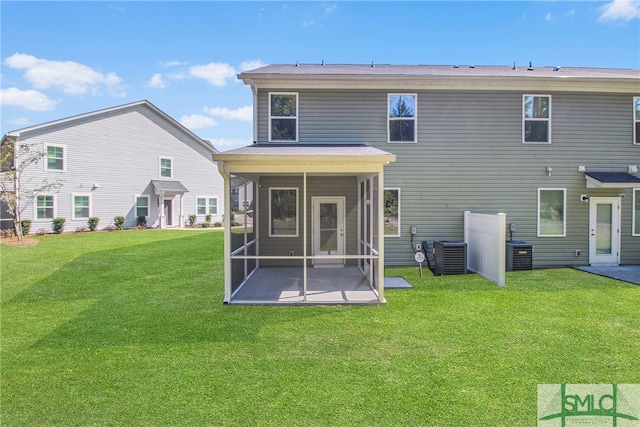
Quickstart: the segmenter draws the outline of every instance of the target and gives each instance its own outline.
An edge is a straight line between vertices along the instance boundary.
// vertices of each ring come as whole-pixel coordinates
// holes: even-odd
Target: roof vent
[[[532,63],[530,60],[529,65],[527,69],[528,71],[532,71],[535,69],[532,67]]]
[[[562,67],[560,66],[555,66],[553,69],[553,71],[557,71],[556,72],[561,70]]]
[[[470,69],[474,69],[475,67],[475,65],[470,65],[469,67]]]
[[[324,60],[322,60],[321,65],[324,66],[325,65]]]
[[[456,69],[460,67],[458,65],[454,65],[453,68]]]
[[[514,61],[513,65],[512,70],[517,70],[516,64]]]
[[[295,66],[298,67],[299,66],[299,62],[297,60]]]
[[[372,61],[371,66],[371,68],[375,68],[374,61]]]

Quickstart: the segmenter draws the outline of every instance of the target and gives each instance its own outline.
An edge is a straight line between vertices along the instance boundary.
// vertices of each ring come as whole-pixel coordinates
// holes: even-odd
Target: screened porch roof
[[[213,157],[214,161],[223,162],[225,170],[230,173],[240,174],[245,173],[284,173],[305,172],[336,173],[351,173],[380,172],[385,165],[396,160],[396,155],[364,144],[350,144],[346,145],[328,144],[270,144],[257,144],[228,151],[214,154]]]

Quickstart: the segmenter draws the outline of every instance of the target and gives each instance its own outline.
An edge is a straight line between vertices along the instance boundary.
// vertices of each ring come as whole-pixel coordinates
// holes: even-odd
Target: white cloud
[[[204,111],[209,114],[213,116],[217,116],[221,117],[225,119],[247,121],[252,121],[253,117],[253,106],[244,106],[246,107],[241,107],[235,110],[231,110],[227,108],[215,107],[211,108],[207,107],[204,107]]]
[[[17,53],[4,60],[5,65],[11,68],[25,70],[25,77],[36,89],[47,89],[53,87],[60,89],[66,94],[77,95],[89,92],[96,94],[102,87],[106,87],[113,96],[123,96],[122,79],[115,73],[104,74],[85,65],[71,61],[54,61],[37,58],[31,55]]]
[[[158,73],[155,73],[151,78],[145,85],[146,87],[153,88],[164,89],[165,87],[165,83],[164,79],[162,75]]]
[[[551,13],[547,13],[545,16],[545,21],[549,22],[553,20],[553,15]]]
[[[189,74],[194,77],[204,79],[214,86],[221,87],[226,85],[228,79],[235,77],[236,73],[235,69],[229,65],[224,63],[210,63],[206,65],[199,65],[193,66],[188,69]]]
[[[196,129],[209,127],[216,126],[218,123],[210,117],[205,116],[196,114],[194,114],[187,116],[182,116],[179,121],[182,125],[191,130]]]
[[[20,117],[16,118],[7,120],[7,123],[14,126],[26,126],[30,124],[32,122],[27,118],[23,117]]]
[[[246,71],[262,67],[266,65],[260,60],[250,60],[248,61],[243,61],[240,65],[240,70],[242,71]]]
[[[613,1],[603,6],[599,9],[602,12],[597,22],[603,22],[619,20],[629,21],[636,18],[640,18],[640,0],[613,0]]]
[[[186,62],[176,61],[166,61],[159,64],[163,67],[168,68],[173,67],[182,66],[186,65]]]
[[[0,101],[1,105],[12,106],[16,106],[24,109],[36,111],[47,111],[51,110],[56,106],[56,102],[52,100],[40,92],[33,90],[21,90],[14,87],[0,90]]]

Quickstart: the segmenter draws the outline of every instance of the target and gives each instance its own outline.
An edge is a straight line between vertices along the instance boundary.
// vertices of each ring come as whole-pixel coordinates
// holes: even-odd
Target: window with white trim
[[[142,217],[140,216],[148,217],[149,215],[149,196],[136,196],[136,217]]]
[[[551,143],[551,95],[523,95],[523,143],[535,143],[546,144]]]
[[[269,93],[269,142],[298,142],[298,93]]]
[[[298,188],[269,188],[269,237],[298,237]]]
[[[167,178],[171,178],[173,177],[172,168],[172,159],[167,157],[160,157],[159,164],[159,173],[160,177]]]
[[[417,104],[417,94],[394,94],[388,94],[388,143],[413,143],[417,142],[416,130]]]
[[[537,217],[538,226],[537,233],[538,237],[566,237],[566,189],[548,188],[540,188],[538,191],[538,219]]]
[[[208,215],[206,214],[214,215],[218,214],[218,197],[196,197],[196,211],[197,215]]]
[[[72,197],[73,206],[72,217],[73,220],[80,219],[88,219],[91,215],[91,195],[85,194],[73,194]]]
[[[634,100],[634,138],[633,140],[634,144],[640,145],[640,97],[634,97],[633,102]]]
[[[48,144],[45,147],[46,155],[45,170],[66,171],[65,152],[66,150],[64,145],[58,145]]]
[[[401,228],[400,227],[400,188],[384,188],[384,233],[385,237],[399,237]]]
[[[35,215],[36,220],[45,219],[53,219],[55,216],[55,201],[53,195],[39,195],[36,197],[35,210],[36,210]]]
[[[633,216],[632,220],[633,225],[632,236],[640,236],[640,189],[634,189],[633,194]]]

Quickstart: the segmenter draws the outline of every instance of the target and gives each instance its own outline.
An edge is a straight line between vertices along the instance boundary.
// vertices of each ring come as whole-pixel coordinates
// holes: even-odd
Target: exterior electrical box
[[[515,271],[532,270],[532,265],[533,245],[527,242],[515,240],[506,241],[506,265],[505,267],[506,271]]]
[[[467,245],[465,242],[455,241],[434,241],[433,245],[435,252],[435,260],[434,275],[444,275],[467,274]]]

